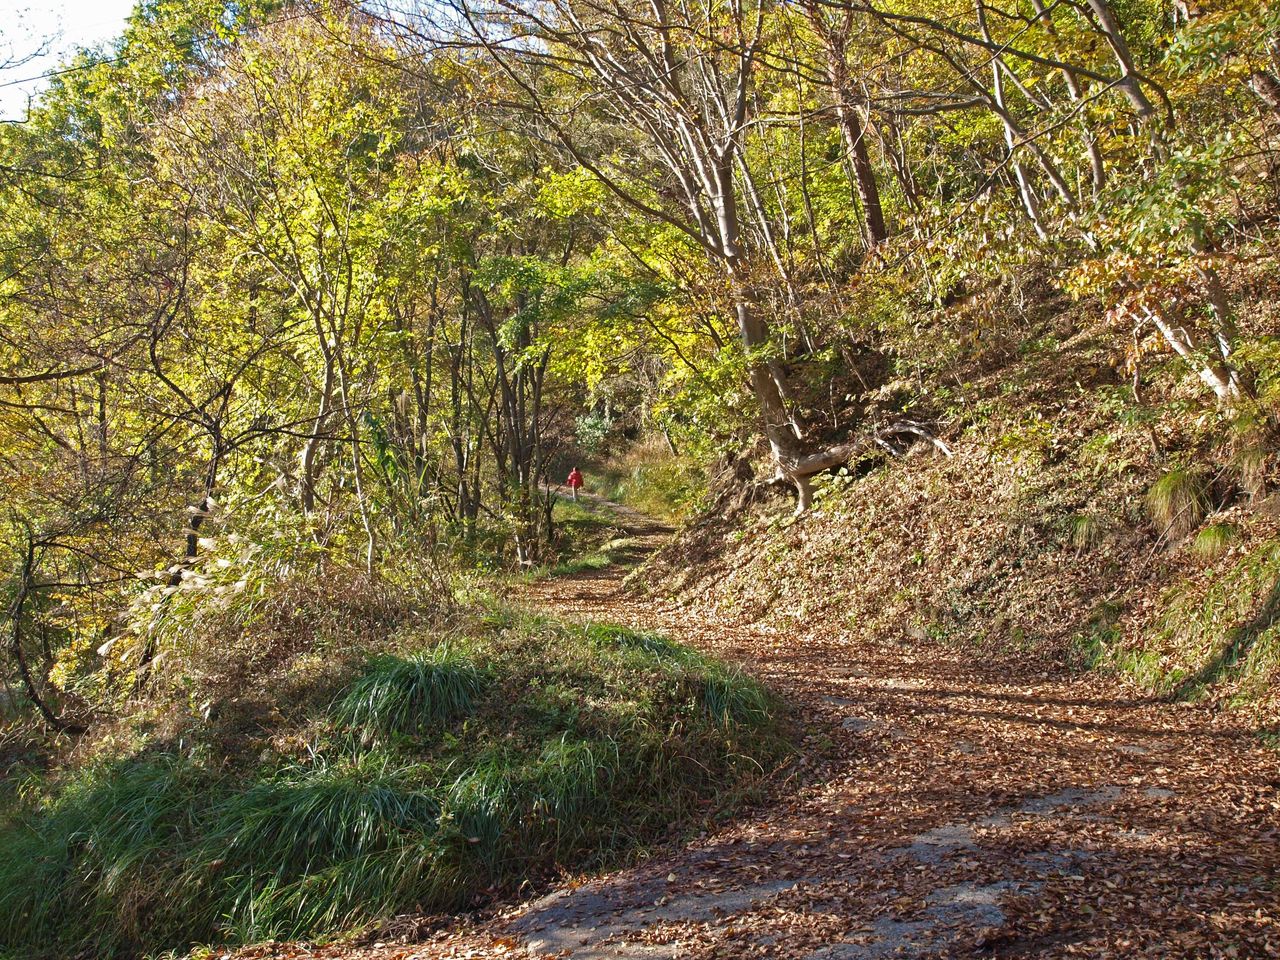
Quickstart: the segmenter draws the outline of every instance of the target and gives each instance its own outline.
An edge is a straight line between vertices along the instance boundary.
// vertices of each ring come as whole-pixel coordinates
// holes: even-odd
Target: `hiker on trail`
[[[577,494],[578,490],[583,484],[583,476],[576,466],[571,469],[567,479],[567,484],[570,488],[573,500],[577,501]]]

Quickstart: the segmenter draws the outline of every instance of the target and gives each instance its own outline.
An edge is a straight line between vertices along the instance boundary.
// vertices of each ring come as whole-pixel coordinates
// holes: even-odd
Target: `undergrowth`
[[[1221,565],[1203,577],[1173,587],[1165,598],[1165,610],[1149,649],[1119,651],[1119,665],[1148,687],[1182,698],[1197,699],[1215,687],[1231,701],[1263,711],[1275,697],[1275,681],[1280,672],[1280,541],[1270,540],[1237,556],[1225,556]],[[1213,540],[1223,537],[1227,544],[1215,544],[1213,555],[1219,554],[1239,536],[1235,533],[1210,535]],[[1198,543],[1193,546],[1198,555],[1205,556]]]
[[[653,436],[587,468],[587,489],[610,500],[625,504],[647,515],[673,522],[687,518],[706,489],[706,478],[698,466],[674,456],[662,437]]]
[[[552,507],[556,531],[556,560],[525,572],[525,580],[535,580],[601,570],[629,563],[637,558],[637,542],[619,524],[619,519],[611,508],[585,499],[577,500],[557,496]]]
[[[663,637],[598,625],[580,628],[493,605],[448,638],[412,634],[349,676],[338,696],[314,702],[304,723],[252,761],[218,756],[205,745],[178,741],[72,771],[14,801],[0,832],[0,957],[123,957],[203,943],[313,937],[405,911],[455,909],[566,868],[601,866],[735,802],[788,751],[775,704],[756,681]]]

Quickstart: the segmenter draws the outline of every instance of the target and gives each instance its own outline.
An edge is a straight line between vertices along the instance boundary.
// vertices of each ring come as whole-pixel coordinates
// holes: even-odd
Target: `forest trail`
[[[811,759],[775,782],[765,803],[725,827],[631,867],[559,889],[470,926],[448,929],[395,957],[526,956],[575,958],[773,957],[851,960],[891,957],[1280,957],[1280,776],[1276,753],[1247,730],[1201,708],[1140,698],[1097,676],[1013,675],[1006,667],[979,669],[966,657],[850,636],[795,635],[719,621],[622,590],[623,568],[613,567],[537,582],[525,588],[524,602],[562,617],[611,622],[656,631],[739,662],[798,706]],[[633,512],[596,500],[595,508],[610,508],[642,551],[658,547],[668,531]]]

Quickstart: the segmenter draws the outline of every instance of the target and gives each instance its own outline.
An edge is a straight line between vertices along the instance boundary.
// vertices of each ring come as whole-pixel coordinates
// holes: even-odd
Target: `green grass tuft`
[[[234,793],[212,808],[183,872],[194,881],[201,901],[222,905],[211,912],[228,918],[214,934],[243,942],[300,936],[310,931],[340,928],[389,910],[409,897],[436,896],[430,871],[419,872],[439,826],[439,802],[390,757],[375,754],[347,764],[289,767],[270,779]]]
[[[1191,544],[1191,550],[1194,555],[1202,559],[1209,560],[1221,555],[1231,548],[1240,538],[1239,527],[1230,523],[1214,523],[1206,526],[1198,532]]]
[[[432,728],[438,728],[471,712],[474,700],[487,684],[486,674],[455,646],[445,643],[430,650],[404,658],[387,656],[374,660],[363,675],[340,697],[334,712],[335,719],[359,731],[369,740],[397,734],[421,735]]]
[[[127,952],[146,942],[153,929],[173,926],[180,904],[172,897],[179,885],[180,869],[172,854],[190,828],[193,792],[207,785],[192,770],[172,760],[159,759],[89,770],[68,782],[57,797],[39,808],[23,810],[0,829],[0,946],[50,949],[56,941],[97,944],[103,953]]]
[[[1201,523],[1209,507],[1208,488],[1204,476],[1198,472],[1183,468],[1176,468],[1169,471],[1152,486],[1146,495],[1145,504],[1149,515],[1163,535],[1175,540],[1183,539]]]
[[[1098,547],[1104,540],[1111,526],[1105,519],[1092,514],[1075,514],[1068,519],[1068,530],[1070,543],[1077,551],[1084,552]]]
[[[767,722],[772,708],[769,697],[761,685],[740,671],[722,668],[712,672],[703,679],[701,702],[704,710],[717,723],[728,726],[752,726]]]

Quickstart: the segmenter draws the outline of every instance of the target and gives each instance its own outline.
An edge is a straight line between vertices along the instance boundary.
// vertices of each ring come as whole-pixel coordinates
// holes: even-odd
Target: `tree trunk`
[[[310,435],[305,442],[299,458],[300,476],[300,500],[303,513],[308,516],[315,511],[316,484],[319,471],[318,452],[331,410],[335,376],[333,354],[326,344],[322,346],[324,365],[320,399]]]
[[[60,732],[73,733],[84,732],[85,726],[68,722],[56,713],[41,694],[31,672],[22,641],[22,623],[26,602],[33,586],[36,546],[34,537],[29,532],[16,592],[8,613],[11,624],[11,650],[24,686],[31,701],[49,725]]]
[[[1208,359],[1185,326],[1170,321],[1160,311],[1146,308],[1144,313],[1162,335],[1171,348],[1184,359],[1206,386],[1210,388],[1223,406],[1232,407],[1240,398],[1242,393],[1237,372],[1224,356],[1219,360]]]
[[[1280,80],[1270,72],[1265,70],[1256,72],[1249,79],[1249,87],[1268,109],[1273,113],[1280,113]]]
[[[831,86],[837,119],[852,171],[854,184],[863,213],[863,232],[868,248],[873,247],[887,239],[888,233],[875,172],[867,147],[865,125],[853,101],[847,61],[847,39],[852,21],[847,11],[840,26],[834,26],[825,19],[824,12],[812,3],[807,3],[806,12],[811,24],[821,39],[825,48],[828,79]]]
[[[1106,179],[1105,163],[1096,134],[1090,125],[1082,109],[1080,117],[1079,125],[1090,164],[1093,193],[1097,197],[1105,187]],[[1083,101],[1083,95],[1078,78],[1072,70],[1063,68],[1060,72],[1064,80],[1070,100],[1078,105]],[[1052,19],[1052,15],[1042,0],[1032,0],[1033,8],[1050,36],[1057,42],[1058,33]]]
[[[837,115],[853,169],[855,183],[864,214],[864,233],[869,248],[887,240],[888,234],[875,173],[867,148],[865,131],[857,109],[846,101],[844,91],[837,89]]]
[[[1098,26],[1111,49],[1121,72],[1121,78],[1117,85],[1131,103],[1139,120],[1144,126],[1154,124],[1157,112],[1143,89],[1136,70],[1133,58],[1116,17],[1106,0],[1086,0]]]

